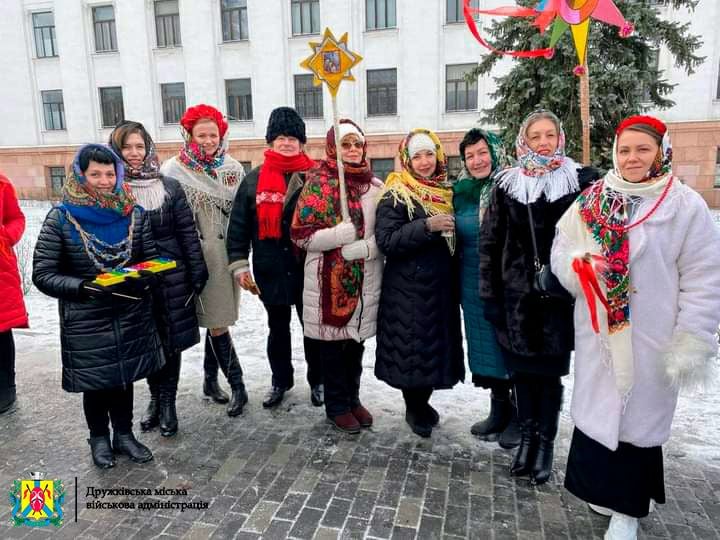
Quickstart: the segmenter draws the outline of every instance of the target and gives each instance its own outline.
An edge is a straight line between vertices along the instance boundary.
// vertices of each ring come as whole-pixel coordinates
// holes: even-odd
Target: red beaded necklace
[[[632,229],[638,226],[650,218],[659,207],[667,195],[672,185],[674,179],[671,175],[668,182],[660,196],[651,209],[640,219],[629,225],[613,225],[609,223],[602,217],[602,213],[600,207],[602,187],[602,183],[597,184],[599,192],[595,202],[591,207],[591,211],[593,216],[602,226],[615,232],[623,234]]]

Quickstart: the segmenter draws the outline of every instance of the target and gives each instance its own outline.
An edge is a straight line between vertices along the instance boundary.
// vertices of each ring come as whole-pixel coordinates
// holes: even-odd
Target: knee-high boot
[[[518,415],[520,426],[520,443],[514,457],[510,470],[511,475],[516,476],[521,476],[530,474],[534,463],[538,445],[537,424],[533,416],[534,411],[532,387],[532,383],[527,381],[515,381],[515,393]]]
[[[168,437],[173,436],[177,433],[178,427],[178,422],[176,410],[176,400],[181,364],[181,357],[180,353],[175,353],[166,356],[166,365],[167,373],[159,388],[159,399],[160,403],[159,418],[160,427],[162,436]]]
[[[229,331],[217,336],[210,336],[210,342],[220,368],[231,386],[232,394],[227,409],[227,414],[232,417],[240,415],[248,401],[248,395],[244,384],[242,369],[235,351]]]
[[[218,372],[219,362],[214,351],[211,341],[212,337],[209,328],[206,332],[204,351],[204,363],[203,361],[204,372],[203,393],[217,403],[224,404],[229,402],[229,396],[220,387],[218,381]]]
[[[562,402],[563,386],[558,383],[557,385],[545,386],[540,399],[539,419],[538,430],[539,436],[538,449],[532,469],[531,482],[537,486],[548,481],[551,475],[554,452],[554,442],[558,429],[559,412]]]
[[[145,413],[141,419],[140,425],[143,432],[150,431],[159,425],[159,384],[155,375],[150,375],[147,380],[150,393],[150,399]]]

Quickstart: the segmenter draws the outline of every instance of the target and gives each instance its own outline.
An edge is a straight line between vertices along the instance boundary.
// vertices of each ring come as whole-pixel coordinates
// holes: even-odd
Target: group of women
[[[441,418],[429,402],[434,391],[451,388],[465,377],[461,309],[473,384],[491,389],[490,414],[470,428],[474,435],[516,450],[509,472],[539,485],[550,479],[563,392],[561,378],[568,373],[573,348],[576,374],[571,408],[575,425],[564,484],[572,492],[611,517],[607,538],[635,538],[638,518],[648,514],[651,501],[664,502],[662,444],[667,440],[680,386],[699,381],[717,351],[715,336],[720,320],[720,237],[703,200],[672,175],[668,127],[652,117],[632,117],[619,126],[613,148],[614,168],[605,175],[579,166],[565,154],[565,137],[560,120],[549,111],[537,111],[525,118],[516,140],[516,165],[510,168],[498,137],[473,127],[459,144],[463,167],[457,182],[448,181],[445,151],[435,133],[414,128],[399,145],[400,170],[381,182],[370,172],[364,130],[347,118],[327,132],[325,159],[315,162],[304,153],[305,125],[293,109],[281,106],[270,114],[263,163],[247,175],[227,153],[227,122],[215,108],[200,104],[187,110],[181,121],[185,145],[160,168],[152,140],[140,123],[124,122],[112,132],[109,146],[88,144],[78,152],[60,204],[48,213],[35,250],[33,280],[41,291],[60,299],[63,389],[82,393],[93,460],[100,467],[113,467],[117,452],[143,463],[153,454],[132,435],[133,382],[147,377],[151,400],[140,427],[170,436],[179,430],[175,406],[182,352],[200,341],[199,327],[206,328],[203,392],[236,417],[248,401],[239,362],[228,329],[238,318],[238,287],[260,296],[268,317],[267,353],[273,377],[263,407],[276,407],[294,383],[289,331],[293,306],[302,323],[312,405],[324,405],[329,423],[351,435],[373,425],[373,415],[359,400],[364,342],[376,334],[375,376],[403,393],[406,423],[420,437],[429,437]],[[146,272],[107,288],[94,281],[96,274],[160,256],[175,260],[178,266],[160,276]],[[226,376],[233,395],[229,396],[218,385],[218,369]]]

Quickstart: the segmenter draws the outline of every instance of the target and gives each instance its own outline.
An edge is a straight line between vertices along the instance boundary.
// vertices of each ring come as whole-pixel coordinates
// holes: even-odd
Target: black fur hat
[[[303,144],[307,142],[305,127],[305,123],[295,109],[288,107],[278,107],[271,112],[266,132],[266,143],[271,144],[279,135],[291,136],[296,138]]]

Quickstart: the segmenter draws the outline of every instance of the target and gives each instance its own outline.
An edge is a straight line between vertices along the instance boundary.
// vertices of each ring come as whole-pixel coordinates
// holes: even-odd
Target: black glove
[[[91,280],[87,280],[82,282],[81,287],[82,292],[86,297],[98,299],[109,299],[112,295],[112,291],[109,287],[95,283]]]
[[[500,303],[492,301],[485,301],[483,305],[483,314],[485,319],[498,329],[505,329],[507,326],[503,307]]]
[[[158,278],[154,273],[147,270],[138,270],[138,276],[128,276],[119,286],[121,293],[136,297],[142,297],[152,294],[153,289],[157,287],[159,282]]]
[[[602,174],[600,170],[594,167],[590,166],[579,168],[577,170],[578,177],[578,181],[581,189],[582,190],[589,186],[589,185],[602,177]]]

